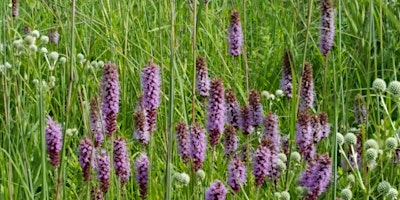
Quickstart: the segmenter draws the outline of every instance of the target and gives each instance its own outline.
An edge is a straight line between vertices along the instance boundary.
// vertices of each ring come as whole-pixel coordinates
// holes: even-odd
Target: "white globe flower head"
[[[377,90],[381,92],[385,91],[386,89],[386,82],[382,79],[378,78],[374,80],[372,84],[372,87]]]
[[[97,67],[100,68],[101,68],[106,64],[102,61],[98,61],[97,63]]]
[[[30,35],[27,35],[24,39],[24,41],[28,46],[31,45],[35,44],[36,38]]]
[[[400,82],[398,81],[393,81],[389,83],[388,90],[394,97],[400,97]]]
[[[61,57],[59,61],[60,61],[61,64],[65,64],[67,60],[66,61],[66,57]]]
[[[37,47],[37,46],[33,44],[29,46],[29,50],[33,52],[36,52],[38,48]]]
[[[50,61],[51,61],[55,63],[58,59],[59,55],[57,52],[53,51],[54,52],[49,53],[49,56],[48,54]]]
[[[71,128],[66,130],[66,135],[71,136],[73,136],[77,134],[78,132],[79,131],[75,128]]]
[[[54,76],[50,76],[49,81],[49,85],[50,87],[54,87],[55,85],[56,78]]]
[[[32,32],[31,30],[31,34],[30,32],[31,36],[32,36],[36,38],[39,38],[40,36],[40,32],[37,30],[33,30]]]
[[[275,95],[278,97],[282,97],[284,94],[282,90],[278,89],[277,91],[276,89]]]
[[[271,94],[267,91],[262,91],[261,94],[261,96],[267,99],[269,99],[270,95]]]
[[[43,47],[40,49],[40,51],[41,53],[45,54],[49,53],[48,52],[47,48]]]
[[[13,46],[16,47],[19,45],[22,45],[23,41],[22,39],[18,39],[18,40],[13,41]]]
[[[10,63],[6,62],[5,61],[4,66],[6,69],[11,69],[11,67],[12,67]]]
[[[33,78],[32,83],[36,85],[39,84],[39,80],[38,79],[34,79]]]
[[[44,35],[40,37],[40,41],[45,44],[47,44],[49,41],[49,37]]]
[[[270,95],[268,99],[272,101],[275,100],[275,95],[274,94],[270,94]]]
[[[79,63],[80,61],[81,65],[85,60],[85,58],[83,54],[79,53],[78,55],[77,53],[77,59]]]
[[[90,63],[90,64],[93,68],[97,67],[97,60],[96,62],[95,60]]]

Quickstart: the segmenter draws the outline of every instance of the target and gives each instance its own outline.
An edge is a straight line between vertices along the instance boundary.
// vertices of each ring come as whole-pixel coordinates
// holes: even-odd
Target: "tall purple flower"
[[[210,92],[210,96],[208,104],[208,112],[207,125],[207,129],[210,135],[210,142],[211,146],[215,146],[218,142],[220,135],[223,131],[224,126],[225,122],[225,107],[224,90],[223,83],[221,79],[216,78],[212,80],[211,85]]]
[[[235,93],[233,89],[227,89],[225,92],[226,113],[226,118],[227,122],[237,129],[240,127],[240,107],[238,101],[237,101]]]
[[[12,0],[12,14],[13,18],[17,18],[19,14],[19,10],[17,9],[19,9],[18,0]]]
[[[110,175],[110,160],[108,156],[107,155],[105,150],[101,150],[100,154],[97,157],[97,178],[100,184],[100,187],[103,193],[107,193],[109,187]]]
[[[208,71],[205,59],[201,56],[198,56],[196,62],[196,90],[198,94],[202,97],[208,97],[209,95],[210,84],[210,80],[208,76]]]
[[[326,189],[330,183],[331,179],[331,160],[328,155],[329,154],[325,154],[321,155],[317,155],[315,160],[307,164],[305,171],[303,171],[300,175],[300,185],[307,188],[308,189],[308,193],[306,199],[314,199],[316,200],[318,196],[320,196]]]
[[[99,187],[95,186],[96,187],[92,187],[90,194],[91,198],[89,199],[94,200],[103,200],[103,196],[102,192]]]
[[[228,185],[237,193],[244,184],[246,182],[247,176],[247,172],[245,163],[240,160],[240,158],[236,156],[237,157],[233,157],[229,164],[228,169]]]
[[[259,145],[258,149],[254,152],[252,160],[253,160],[253,174],[255,178],[255,183],[257,187],[261,187],[263,184],[265,180],[265,177],[268,171],[268,156],[269,152],[267,147],[264,145]]]
[[[292,92],[293,88],[292,83],[292,67],[294,63],[294,60],[292,55],[290,51],[285,51],[283,58],[283,64],[282,77],[280,83],[280,88],[284,93],[287,98],[292,98]]]
[[[266,168],[267,170],[265,175],[269,178],[269,180],[274,182],[275,184],[279,178],[280,174],[280,171],[278,165],[278,161],[279,159],[278,154],[279,152],[275,150],[276,146],[276,142],[272,140],[274,139],[273,138],[264,138],[264,139],[261,144],[261,145],[266,147],[268,149],[267,154],[266,161],[267,159]]]
[[[102,143],[104,139],[103,132],[103,125],[101,117],[101,115],[99,112],[98,102],[96,98],[92,98],[90,101],[90,120],[91,132],[93,136],[94,140],[94,145],[96,148],[101,146]]]
[[[253,123],[252,125],[256,127],[262,124],[263,122],[264,115],[263,112],[263,107],[260,101],[260,95],[257,91],[253,90],[251,90],[249,96],[249,103],[253,117]]]
[[[119,109],[120,88],[118,80],[119,76],[117,70],[117,65],[112,63],[109,61],[104,67],[103,72],[103,76],[101,85],[102,103],[102,114],[104,115],[105,123],[105,130],[108,136],[111,136],[116,130],[117,123],[116,120]]]
[[[227,190],[224,185],[220,180],[216,180],[216,181],[212,183],[210,187],[206,189],[205,196],[205,200],[225,200],[226,198]]]
[[[332,47],[334,42],[335,30],[334,16],[334,12],[331,0],[322,0],[321,3],[321,20],[320,35],[321,33],[319,47],[321,53],[325,56],[327,55],[329,51]]]
[[[206,146],[206,138],[204,129],[202,128],[200,124],[196,124],[192,126],[190,135],[191,149],[190,147],[191,157],[192,157],[195,171],[197,171],[202,168],[202,164],[205,158]]]
[[[280,140],[281,146],[281,148],[284,153],[288,158],[290,150],[289,141],[289,135],[285,135],[281,137],[281,142]]]
[[[307,109],[301,111],[298,115],[296,127],[296,141],[298,145],[300,154],[305,158],[305,160],[309,161],[313,160],[316,150],[315,145],[314,147],[313,133],[311,123],[311,117]]]
[[[176,126],[176,136],[178,148],[178,153],[181,157],[184,163],[187,163],[190,159],[190,138],[189,131],[187,125],[183,122],[179,122]]]
[[[264,118],[264,133],[263,140],[270,138],[272,142],[272,150],[279,152],[280,144],[280,136],[278,124],[278,117],[276,114],[270,113]]]
[[[146,199],[147,193],[148,180],[149,168],[150,163],[146,153],[141,153],[141,155],[136,159],[135,172],[136,170],[135,179],[136,181],[139,186],[140,195],[142,199]]]
[[[145,111],[146,111],[145,113],[146,119],[148,126],[148,130],[150,133],[156,130],[157,114],[157,109],[155,108],[146,108]]]
[[[92,178],[90,176],[91,158],[92,160],[93,146],[91,141],[89,138],[85,137],[85,138],[81,140],[78,148],[79,152],[79,163],[82,169],[83,177],[85,182]]]
[[[160,67],[155,64],[151,61],[149,61],[147,66],[146,66],[142,69],[141,78],[141,84],[143,92],[143,104],[145,108],[150,109],[157,109],[161,101],[160,98],[161,86]]]
[[[319,129],[315,132],[314,137],[315,144],[316,143],[320,141],[324,138],[329,136],[330,132],[330,125],[328,121],[328,117],[326,113],[322,112],[319,114],[318,115]]]
[[[140,142],[143,146],[147,146],[148,144],[150,139],[150,135],[146,119],[145,111],[141,109],[137,109],[134,114],[135,127],[134,134],[134,139]]]
[[[62,130],[61,125],[60,125],[49,116],[47,119],[47,125],[45,130],[46,136],[46,140],[47,150],[50,158],[50,162],[54,167],[58,167],[60,163],[60,151],[62,148]]]
[[[367,112],[366,110],[364,96],[363,98],[362,94],[357,94],[354,101],[354,110],[355,120],[357,124],[362,124],[366,123],[367,117]]]
[[[236,150],[238,145],[238,138],[236,134],[236,129],[231,125],[227,125],[224,131],[224,143],[223,141],[224,147],[225,155],[227,158],[231,156]]]
[[[114,164],[115,172],[120,181],[121,185],[126,184],[129,178],[130,174],[130,161],[129,156],[127,150],[126,143],[125,139],[119,136],[114,140],[113,156],[114,158]]]
[[[251,111],[251,107],[248,105],[246,105],[242,107],[241,110],[240,124],[241,130],[244,135],[248,135],[254,132],[253,120],[253,116]]]
[[[315,94],[314,91],[313,72],[312,65],[307,62],[305,62],[304,65],[304,70],[301,79],[301,85],[300,94],[301,100],[300,109],[311,108],[314,106],[314,98]]]
[[[241,54],[242,53],[243,37],[242,26],[240,22],[239,12],[237,11],[233,11],[230,17],[230,23],[228,39],[229,41],[229,53],[234,56],[237,56]]]
[[[60,34],[59,34],[57,29],[52,29],[54,30],[50,30],[48,34],[49,40],[51,42],[55,44],[58,44],[60,38]]]

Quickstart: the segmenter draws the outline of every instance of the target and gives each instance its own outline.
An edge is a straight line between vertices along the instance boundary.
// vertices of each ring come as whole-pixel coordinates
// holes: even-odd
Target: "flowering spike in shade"
[[[245,163],[241,161],[239,157],[234,157],[230,162],[228,168],[228,185],[233,189],[236,194],[244,184],[246,182],[247,176],[247,171]]]
[[[332,174],[331,165],[331,160],[328,155],[329,154],[322,154],[324,155],[320,155],[316,156],[315,160],[307,164],[306,168],[300,175],[300,185],[307,188],[308,189],[308,193],[306,199],[315,199],[323,193],[329,185],[331,180],[331,172]]]
[[[191,155],[193,162],[194,166],[194,170],[197,171],[202,168],[202,164],[205,158],[206,148],[206,139],[205,132],[201,125],[197,123],[191,127],[190,139],[191,145]]]
[[[328,121],[328,116],[326,113],[322,112],[319,114],[318,115],[319,129],[315,132],[314,137],[314,142],[316,143],[320,141],[324,138],[329,136],[330,132],[330,125]]]
[[[149,128],[148,127],[146,119],[145,111],[141,109],[137,109],[134,114],[135,127],[134,134],[134,139],[140,142],[143,146],[147,146],[149,142],[150,138]]]
[[[142,199],[146,199],[147,193],[148,181],[149,167],[150,163],[146,153],[141,153],[141,155],[136,159],[135,170],[136,171],[135,178],[136,182],[139,186],[140,195]]]
[[[143,92],[143,106],[147,109],[157,109],[161,101],[160,97],[161,87],[161,83],[160,70],[159,66],[158,66],[151,61],[149,61],[147,66],[146,66],[142,69],[141,78],[141,84]]]
[[[301,85],[300,94],[301,100],[300,109],[312,108],[314,105],[314,100],[315,94],[314,90],[313,71],[312,67],[310,63],[306,62],[305,64],[304,62],[304,70],[301,79]]]
[[[146,108],[146,112],[145,113],[147,124],[148,130],[150,133],[156,130],[157,116],[157,109],[155,108]]]
[[[58,167],[60,163],[60,151],[62,148],[62,129],[60,124],[59,124],[50,117],[48,117],[47,120],[47,125],[45,129],[46,139],[46,143],[48,154],[49,154],[50,162],[54,167]]]
[[[178,148],[178,153],[179,155],[182,159],[184,163],[188,163],[188,162],[190,159],[190,138],[189,131],[187,125],[183,122],[179,122],[176,126],[176,136]]]
[[[17,9],[19,9],[18,0],[12,0],[12,15],[14,19],[17,18],[19,14],[19,10]]]
[[[366,111],[364,96],[363,98],[362,94],[357,94],[354,101],[354,110],[355,120],[357,124],[362,124],[366,123],[367,119],[367,109]]]
[[[319,47],[321,53],[326,57],[328,53],[331,49],[333,45],[334,41],[335,31],[334,12],[332,2],[331,0],[321,0],[321,20],[320,35],[321,33]]]
[[[223,141],[224,147],[225,155],[227,158],[231,156],[236,150],[238,145],[238,138],[236,134],[236,129],[231,125],[227,125],[224,132],[224,143]]]
[[[274,140],[273,142],[273,138],[264,138],[264,139],[261,144],[261,145],[266,147],[267,149],[267,156],[266,158],[267,162],[263,164],[266,165],[266,173],[265,175],[270,179],[268,180],[273,181],[276,183],[279,178],[280,174],[280,172],[278,164],[279,156],[278,158],[279,151],[276,151],[276,144]]]
[[[117,70],[117,65],[112,63],[109,61],[104,67],[103,72],[103,76],[101,85],[102,105],[102,114],[104,115],[105,123],[105,130],[108,136],[111,136],[116,130],[117,123],[116,121],[119,110],[120,88],[118,80],[119,76]]]
[[[260,125],[262,125],[264,116],[263,111],[263,107],[260,101],[260,95],[257,91],[253,90],[251,91],[250,92],[249,99],[249,103],[253,117],[253,126],[256,127]]]
[[[108,189],[109,189],[110,175],[110,160],[105,150],[101,150],[100,154],[97,157],[97,178],[100,184],[100,188],[103,193],[107,193]]]
[[[290,51],[285,51],[283,58],[283,64],[282,77],[280,83],[280,88],[284,93],[287,98],[292,98],[292,92],[293,88],[292,83],[292,68],[294,60],[292,55]]]
[[[230,20],[230,24],[228,36],[229,46],[229,53],[234,56],[238,56],[243,53],[242,52],[243,38],[242,26],[240,22],[239,12],[238,11],[234,11],[231,13]]]
[[[215,146],[218,142],[220,135],[223,131],[224,126],[225,122],[225,107],[224,90],[223,83],[221,79],[216,78],[212,80],[211,85],[210,92],[210,96],[208,104],[208,112],[207,125],[207,129],[210,135],[210,140],[211,146]]]
[[[204,98],[209,96],[210,82],[208,75],[208,71],[205,59],[201,56],[198,56],[196,62],[196,90],[199,95]]]
[[[298,145],[299,149],[300,154],[305,158],[305,160],[309,161],[313,160],[316,150],[314,143],[313,137],[313,133],[311,125],[311,117],[307,109],[300,111],[298,115],[296,127],[296,141]]]
[[[114,163],[113,161],[115,172],[120,181],[121,184],[123,185],[127,183],[130,175],[130,161],[129,156],[127,150],[126,143],[125,139],[119,136],[114,140],[113,156],[114,160]]]
[[[253,157],[253,174],[255,178],[255,183],[257,187],[261,187],[263,184],[265,180],[265,177],[268,171],[267,162],[268,164],[268,152],[269,154],[267,147],[263,145],[259,145],[258,149],[255,151],[252,157]]]
[[[206,189],[205,196],[205,200],[225,200],[226,198],[227,190],[224,185],[220,180],[217,180],[211,184],[209,188]]]
[[[60,38],[60,34],[59,34],[57,29],[52,29],[54,30],[50,30],[48,34],[49,41],[55,44],[58,44]]]
[[[91,178],[89,173],[90,173],[91,162],[93,150],[93,146],[91,140],[88,138],[86,137],[80,141],[78,149],[79,151],[79,163],[82,169],[83,177],[84,181],[86,182]]]
[[[227,122],[237,129],[240,127],[240,107],[238,101],[237,101],[235,93],[233,89],[227,89],[225,92],[226,113],[226,118]]]
[[[241,110],[240,124],[241,130],[244,135],[248,135],[254,132],[253,120],[253,116],[251,111],[251,107],[248,105],[246,105],[242,107]]]
[[[90,120],[91,132],[93,136],[94,140],[94,145],[96,148],[101,146],[102,143],[104,139],[103,132],[103,125],[101,117],[101,114],[99,113],[98,102],[95,97],[90,100]]]
[[[269,113],[264,119],[264,133],[263,140],[270,138],[272,142],[272,150],[279,152],[280,144],[280,136],[278,124],[278,117],[277,115],[273,113]]]

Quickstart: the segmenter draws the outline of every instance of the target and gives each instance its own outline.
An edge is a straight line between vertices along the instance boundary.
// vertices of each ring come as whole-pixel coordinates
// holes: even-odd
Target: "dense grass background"
[[[194,7],[189,1],[179,0],[137,1],[123,0],[77,1],[74,7],[70,1],[29,0],[20,2],[19,17],[14,20],[11,15],[10,0],[1,2],[0,64],[11,63],[12,69],[1,69],[2,82],[0,108],[0,199],[55,199],[56,173],[61,175],[61,186],[60,199],[89,199],[90,186],[83,181],[77,155],[77,145],[82,137],[89,134],[89,99],[98,95],[98,87],[101,80],[101,68],[90,67],[90,61],[114,61],[119,67],[121,90],[120,112],[118,116],[118,133],[127,139],[131,158],[136,158],[142,149],[133,139],[133,112],[141,92],[139,75],[142,67],[151,59],[162,68],[162,104],[159,109],[157,129],[147,149],[151,162],[151,171],[148,199],[162,199],[167,191],[165,181],[168,140],[170,126],[168,122],[171,94],[175,96],[173,104],[173,124],[182,120],[191,123],[192,108],[193,58],[197,55],[205,56],[209,69],[210,77],[221,77],[226,88],[234,88],[242,105],[247,100],[244,56],[234,58],[228,54],[227,31],[231,11],[235,9],[240,12],[245,38],[249,71],[249,88],[274,93],[279,87],[283,52],[287,49],[292,51],[295,59],[294,72],[299,80],[303,61],[313,64],[316,89],[316,110],[328,113],[333,132],[347,133],[354,125],[353,100],[356,93],[362,93],[366,98],[369,120],[365,128],[365,138],[376,138],[382,145],[386,138],[394,134],[399,122],[398,100],[385,95],[384,102],[388,109],[388,116],[380,106],[376,92],[370,89],[372,81],[379,76],[388,82],[398,78],[400,63],[400,3],[393,0],[366,1],[368,0],[334,0],[336,29],[335,44],[327,59],[326,63],[318,48],[320,15],[319,1],[279,0],[245,0],[241,1],[213,0],[206,5],[201,0],[197,6],[197,37],[193,53],[193,15]],[[67,63],[56,62],[55,70],[50,70],[43,53],[26,50],[19,54],[12,46],[12,42],[23,37],[24,25],[45,35],[52,29],[57,28],[61,36],[59,44],[43,44],[37,41],[38,49],[44,47],[67,58]],[[196,186],[196,192],[192,192],[194,187],[172,187],[172,199],[202,199],[206,188],[215,179],[226,180],[226,170],[228,162],[223,156],[223,146],[218,144],[216,160],[212,162],[210,150],[204,165],[207,178]],[[47,114],[62,123],[64,130],[76,128],[78,132],[71,135],[64,134],[62,163],[58,172],[48,163],[43,134]],[[387,168],[383,158],[378,161],[381,170],[376,172],[365,182],[368,192],[362,192],[356,184],[352,190],[356,199],[381,198],[374,192],[380,180],[386,180],[399,189],[399,171],[393,164]],[[289,134],[294,138],[296,110],[290,100],[271,101],[263,99],[264,109],[279,114],[281,134]],[[294,200],[298,198],[295,192],[296,178],[305,165],[301,164],[283,176],[276,189],[266,184],[260,192],[259,199],[273,199],[273,192],[289,190]],[[337,161],[337,178],[321,199],[331,199],[347,186],[345,174],[339,166],[340,158],[335,159],[334,148],[334,134],[319,145],[319,152],[330,151],[332,158]],[[138,189],[132,176],[126,187],[120,188],[112,172],[112,179],[108,199],[138,199]],[[190,169],[183,164],[177,153],[175,141],[173,141],[171,165],[174,171],[190,173]],[[254,199],[256,191],[251,177],[236,199]],[[205,123],[206,107],[200,98],[195,98],[195,117],[197,122]],[[55,86],[39,87],[33,79],[50,83],[50,76],[55,76]],[[79,63],[76,59],[78,52],[85,56],[87,62]],[[110,139],[105,146],[110,148]],[[172,81],[169,74],[174,73]],[[254,140],[253,147],[259,142]]]

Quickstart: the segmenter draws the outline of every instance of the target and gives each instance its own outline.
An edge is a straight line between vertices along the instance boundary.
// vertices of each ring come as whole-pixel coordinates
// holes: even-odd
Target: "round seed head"
[[[295,189],[296,194],[300,195],[301,196],[302,196],[308,193],[308,191],[306,187],[297,186]]]
[[[59,61],[60,61],[61,64],[65,64],[66,62],[66,58],[65,57],[61,57]]]
[[[23,51],[25,48],[26,47],[22,44],[18,44],[16,47],[18,51]]]
[[[49,53],[49,57],[50,61],[55,62],[58,60],[59,54],[57,52],[53,51],[54,52]]]
[[[5,62],[4,65],[4,66],[6,69],[10,69],[12,67],[10,63],[9,62]]]
[[[390,188],[387,194],[388,200],[397,200],[398,195],[398,191],[394,188]]]
[[[383,181],[379,183],[377,189],[379,194],[383,194],[386,195],[389,191],[391,187],[390,183],[386,181]]]
[[[206,175],[204,171],[201,169],[197,171],[196,174],[197,179],[202,180],[204,180]]]
[[[261,94],[261,96],[267,99],[269,99],[270,93],[267,91],[262,91]]]
[[[301,159],[301,156],[299,152],[294,151],[294,152],[291,153],[291,158],[294,162],[299,163],[300,163]]]
[[[40,37],[40,41],[45,44],[47,44],[49,41],[49,37],[44,35]]]
[[[102,68],[104,66],[104,62],[102,61],[98,61],[97,63],[97,67]]]
[[[281,192],[281,195],[280,200],[290,200],[290,196],[289,192],[285,191]]]
[[[357,139],[356,135],[355,135],[352,133],[347,133],[344,138],[344,142],[349,145],[355,145],[357,143]]]
[[[286,154],[282,153],[279,153],[278,156],[281,161],[286,162],[287,161],[287,157]]]
[[[347,177],[347,181],[350,183],[355,183],[355,176],[353,174],[349,174]]]
[[[285,162],[280,159],[277,160],[277,165],[280,171],[282,171],[286,170],[286,166]]]
[[[397,140],[395,140],[397,139],[393,137],[389,137],[385,142],[385,145],[387,149],[389,149],[393,150],[397,148],[398,144]]]
[[[346,188],[342,190],[341,193],[341,198],[344,200],[351,200],[353,195],[352,196],[352,191],[350,189]]]
[[[282,97],[284,94],[282,90],[278,89],[277,91],[276,89],[275,95],[278,97]]]
[[[389,83],[388,89],[390,93],[396,97],[400,97],[400,82],[398,81],[393,81]]]
[[[188,174],[184,173],[179,173],[175,172],[173,176],[174,180],[176,180],[179,184],[184,185],[188,185],[190,181],[190,178]]]
[[[40,36],[40,34],[38,30],[34,30],[31,32],[31,36],[36,37],[34,38],[39,38]]]
[[[83,61],[85,59],[83,54],[79,53],[78,55],[77,53],[77,57],[78,61]]]
[[[378,78],[374,80],[372,84],[372,87],[377,90],[381,92],[385,91],[386,89],[386,82],[382,79]]]
[[[29,46],[29,45],[33,45],[35,42],[36,38],[30,35],[28,35],[24,38],[24,42]]]
[[[274,195],[274,199],[280,199],[281,197],[281,193],[279,192],[275,192]]]
[[[95,60],[91,62],[91,66],[93,67],[97,67],[97,60],[96,62]]]
[[[376,160],[376,159],[378,155],[378,154],[377,150],[376,150],[372,148],[371,148],[367,150],[366,153],[366,159],[369,161]]]
[[[344,144],[344,137],[341,133],[337,133],[336,138],[338,146],[339,144],[340,146]]]
[[[29,46],[29,50],[33,52],[36,52],[37,50],[37,46],[33,44]]]
[[[19,45],[22,45],[23,42],[22,39],[18,39],[18,40],[13,41],[13,46],[16,47]]]
[[[372,148],[378,150],[379,150],[379,145],[376,140],[372,139],[368,139],[365,143],[365,148],[367,149]]]
[[[47,48],[43,47],[40,49],[40,51],[41,53],[45,54],[49,53],[48,52]]]

